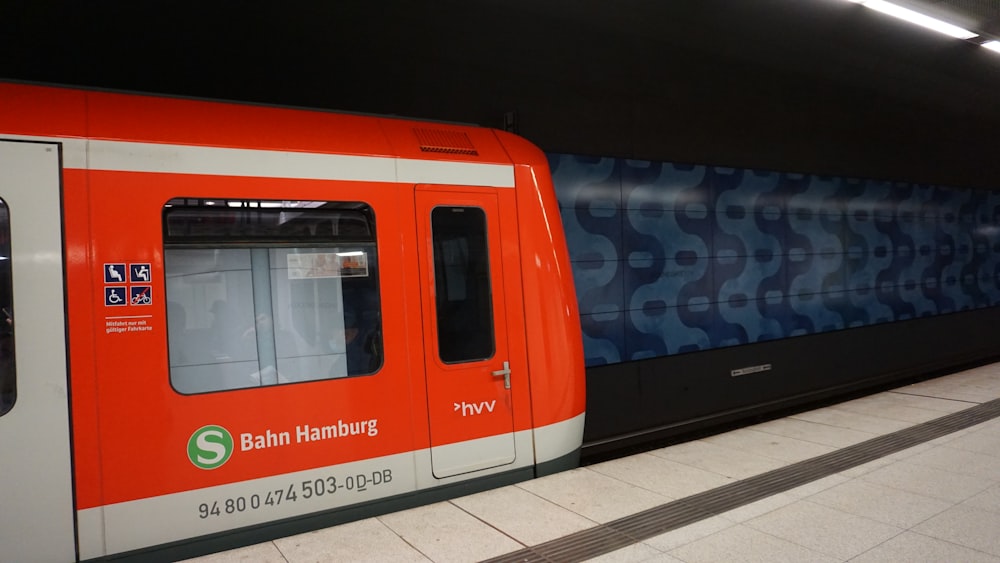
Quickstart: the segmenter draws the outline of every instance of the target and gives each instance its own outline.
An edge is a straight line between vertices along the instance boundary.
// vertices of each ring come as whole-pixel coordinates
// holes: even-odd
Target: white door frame
[[[12,262],[16,400],[9,412],[0,417],[0,557],[10,561],[72,561],[77,559],[72,486],[66,348],[63,235],[61,217],[60,145],[50,143],[0,141],[0,197],[6,204],[10,214],[11,240]]]

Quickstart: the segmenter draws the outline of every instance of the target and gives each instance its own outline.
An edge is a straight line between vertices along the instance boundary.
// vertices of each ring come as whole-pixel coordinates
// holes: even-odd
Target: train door
[[[7,561],[68,561],[76,559],[70,457],[64,308],[62,231],[60,216],[60,165],[58,144],[0,141],[0,334],[0,514],[0,559]]]
[[[514,237],[514,225],[501,225],[497,195],[487,190],[417,186],[416,197],[420,270],[423,290],[422,299],[425,362],[433,476],[443,478],[508,464],[515,461],[515,450],[510,359],[501,232]]]

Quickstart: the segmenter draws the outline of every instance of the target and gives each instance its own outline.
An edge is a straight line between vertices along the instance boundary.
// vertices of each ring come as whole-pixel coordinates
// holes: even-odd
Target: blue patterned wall
[[[553,154],[549,158],[568,241],[581,315],[587,366],[591,366],[764,341],[1000,305],[1000,194],[939,186],[754,170]]]

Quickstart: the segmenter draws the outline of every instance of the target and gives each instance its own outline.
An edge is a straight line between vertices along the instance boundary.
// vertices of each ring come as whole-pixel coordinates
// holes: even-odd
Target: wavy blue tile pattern
[[[1000,305],[1000,194],[952,187],[753,170],[559,154],[548,155],[568,241],[582,319],[586,364],[592,366],[772,340]]]

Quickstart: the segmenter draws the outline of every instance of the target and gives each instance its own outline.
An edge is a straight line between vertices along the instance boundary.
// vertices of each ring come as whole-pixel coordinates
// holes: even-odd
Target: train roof
[[[100,140],[297,152],[393,157],[426,160],[440,160],[511,164],[511,159],[494,130],[476,125],[314,109],[103,90],[3,81],[0,86],[0,133],[34,137],[68,137]]]

